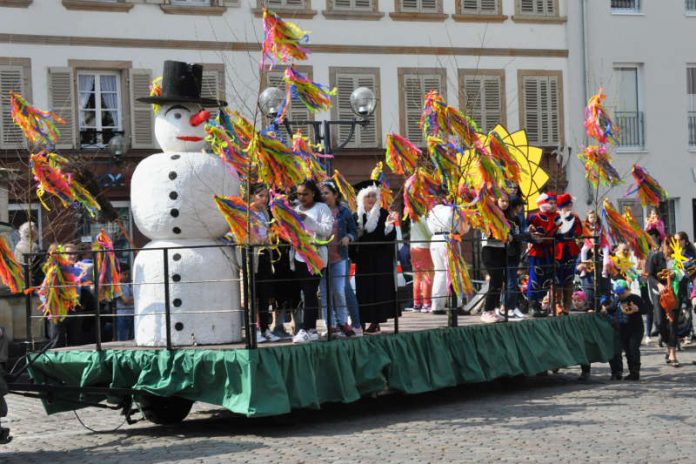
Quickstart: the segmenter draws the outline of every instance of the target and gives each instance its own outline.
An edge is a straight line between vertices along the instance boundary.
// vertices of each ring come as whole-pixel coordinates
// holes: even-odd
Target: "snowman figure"
[[[167,60],[164,64],[161,95],[142,98],[138,101],[160,105],[155,124],[155,136],[163,152],[151,155],[138,164],[131,181],[131,201],[133,217],[140,231],[151,240],[138,254],[135,260],[133,276],[135,308],[135,341],[139,346],[162,346],[166,345],[165,289],[164,283],[165,264],[168,271],[171,338],[173,345],[220,344],[241,341],[241,315],[240,310],[239,273],[229,248],[215,246],[229,228],[214,203],[213,195],[239,195],[239,178],[227,169],[219,158],[206,151],[204,123],[211,117],[206,108],[225,106],[226,102],[200,97],[202,66]],[[167,248],[167,259],[165,263],[163,248]]]

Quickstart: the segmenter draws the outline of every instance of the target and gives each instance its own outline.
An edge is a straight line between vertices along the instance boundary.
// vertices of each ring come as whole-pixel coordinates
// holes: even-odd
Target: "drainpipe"
[[[581,27],[582,47],[583,61],[582,65],[583,81],[583,103],[588,101],[588,47],[587,24],[587,0],[581,0]],[[586,204],[589,205],[593,202],[593,193],[589,181],[586,181]],[[587,136],[584,134],[584,142],[587,146],[588,141]]]

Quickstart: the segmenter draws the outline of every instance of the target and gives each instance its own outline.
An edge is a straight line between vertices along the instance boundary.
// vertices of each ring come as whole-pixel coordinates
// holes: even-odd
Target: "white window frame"
[[[101,114],[102,110],[101,103],[101,98],[96,98],[101,94],[100,83],[101,76],[113,76],[116,82],[117,108],[117,126],[109,129],[115,132],[123,132],[124,107],[123,100],[123,90],[121,84],[121,73],[117,71],[90,70],[86,69],[76,71],[77,112],[78,124],[78,140],[82,131],[93,129],[99,133],[104,130],[101,120]],[[95,76],[95,119],[96,127],[89,127],[83,126],[81,114],[83,110],[80,105],[80,99],[81,91],[79,85],[80,76]],[[97,149],[106,146],[102,142],[96,144]],[[82,145],[83,148],[88,148],[92,145]]]
[[[636,92],[637,108],[636,110],[642,121],[640,126],[642,143],[627,145],[623,144],[621,134],[619,134],[619,142],[617,146],[617,152],[641,152],[645,151],[646,141],[646,129],[643,88],[643,67],[641,63],[614,63],[612,70],[614,79],[616,78],[618,70],[627,69],[636,69]],[[619,117],[618,115],[621,111],[618,100],[616,100],[614,105],[610,105],[614,117],[614,121],[618,126],[619,122]]]

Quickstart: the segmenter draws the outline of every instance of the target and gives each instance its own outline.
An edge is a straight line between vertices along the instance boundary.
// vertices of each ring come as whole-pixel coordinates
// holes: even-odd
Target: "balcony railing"
[[[641,0],[611,0],[611,10],[621,12],[637,12],[641,11]]]
[[[688,120],[689,148],[696,148],[696,111],[688,111]]]
[[[620,147],[634,147],[643,148],[645,144],[644,139],[644,120],[642,112],[615,112],[616,122],[620,129],[620,133],[618,134],[619,144]]]

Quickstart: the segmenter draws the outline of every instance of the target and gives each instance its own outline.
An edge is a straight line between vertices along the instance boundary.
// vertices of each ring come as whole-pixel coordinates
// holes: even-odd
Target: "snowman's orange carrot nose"
[[[190,117],[190,122],[191,126],[196,127],[205,122],[211,118],[211,113],[206,110],[202,110],[199,112]]]

